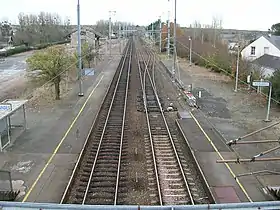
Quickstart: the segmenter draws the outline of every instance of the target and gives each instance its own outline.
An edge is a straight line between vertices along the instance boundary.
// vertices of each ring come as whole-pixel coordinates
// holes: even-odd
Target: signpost
[[[250,90],[251,84],[252,72],[247,76],[248,90]]]
[[[253,84],[251,85],[258,87],[269,87],[269,94],[268,101],[267,112],[266,119],[263,121],[268,122],[270,122],[269,117],[271,102],[272,86],[271,82],[269,81],[253,81]]]

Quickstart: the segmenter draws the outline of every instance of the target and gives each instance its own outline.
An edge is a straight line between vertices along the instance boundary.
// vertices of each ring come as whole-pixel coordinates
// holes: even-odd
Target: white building
[[[268,55],[269,54],[265,54],[260,57],[256,59],[251,63],[258,69],[259,69],[262,76],[263,77],[269,77],[273,75],[273,74],[276,70],[280,70],[280,57],[276,56]]]
[[[242,58],[246,60],[252,61],[266,54],[273,56],[280,57],[280,36],[261,36],[253,42],[244,48],[241,52]]]
[[[99,40],[102,36],[102,34],[96,31],[93,28],[83,27],[81,29],[81,44],[85,43],[85,42],[96,47],[99,45]],[[71,42],[71,46],[74,48],[76,48],[78,44],[78,34],[77,30],[73,30],[68,36],[69,39],[70,37]]]

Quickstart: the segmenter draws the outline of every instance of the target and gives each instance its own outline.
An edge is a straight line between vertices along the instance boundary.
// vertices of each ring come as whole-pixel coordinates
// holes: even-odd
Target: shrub
[[[46,48],[50,46],[63,44],[68,43],[70,42],[68,41],[57,41],[59,42],[48,43],[38,44],[33,47],[28,46],[26,45],[16,46],[15,48],[7,50],[6,52],[1,53],[1,55],[6,57],[9,56],[25,52],[32,50],[38,50]]]

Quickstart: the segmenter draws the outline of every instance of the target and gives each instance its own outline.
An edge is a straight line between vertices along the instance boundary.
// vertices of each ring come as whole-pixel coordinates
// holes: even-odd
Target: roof
[[[104,37],[104,35],[94,29],[95,28],[89,27],[83,27],[82,26],[81,31],[88,31],[93,33],[99,37]],[[78,31],[77,30],[76,28],[75,30],[74,30],[70,33],[66,36],[68,36]]]
[[[20,108],[21,107],[28,101],[26,100],[6,100],[0,103],[0,120],[1,120],[6,117],[10,115]]]
[[[263,36],[276,47],[280,50],[280,36],[276,36],[272,35],[273,36]]]
[[[280,57],[270,55],[266,54],[264,54],[264,55],[254,60],[252,63],[265,67],[273,69],[280,69]]]

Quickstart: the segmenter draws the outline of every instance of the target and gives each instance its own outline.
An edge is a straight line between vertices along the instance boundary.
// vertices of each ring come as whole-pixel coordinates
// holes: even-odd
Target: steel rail
[[[173,139],[168,125],[166,119],[164,115],[164,111],[163,110],[157,93],[151,77],[149,71],[147,71],[148,76],[150,80],[152,88],[154,92],[158,105],[160,109],[161,115],[165,125],[166,129],[168,133],[169,139],[172,145],[175,156],[176,156],[177,162],[179,166],[181,173],[183,177],[186,188],[189,195],[190,201],[192,205],[195,205],[195,202],[192,196],[190,189],[189,184],[185,175],[180,159],[175,145]],[[151,55],[154,53],[150,53]],[[146,53],[149,54],[149,52]],[[146,63],[145,60],[144,62]]]
[[[118,88],[120,79],[123,71],[125,62],[127,57],[128,52],[130,48],[131,43],[129,43],[128,47],[126,50],[125,57],[122,63],[121,69],[119,74],[115,89],[114,90],[113,96],[110,105],[108,112],[102,132],[99,143],[95,157],[92,169],[90,175],[87,185],[85,193],[83,198],[82,205],[84,205],[87,197],[88,193],[92,178],[93,174],[96,164],[97,160],[100,150],[103,139],[105,133],[106,127],[107,129],[108,120],[110,116],[113,104],[115,100],[115,96]]]
[[[83,155],[86,147],[89,141],[90,135],[97,120],[98,116],[98,114],[100,111],[106,98],[109,91],[111,85],[112,85],[114,78],[112,78],[110,82],[110,84],[107,89],[105,93],[101,103],[98,109],[98,111],[92,123],[88,133],[85,141],[81,150],[78,158],[75,165],[70,177],[70,178],[65,189],[62,197],[60,201],[60,204],[62,204],[65,202],[67,195],[69,192],[70,187],[73,181],[75,176],[76,176],[77,170]],[[109,62],[105,64],[106,68],[111,62],[115,61],[115,59],[107,61]]]
[[[155,174],[157,187],[158,192],[159,202],[162,207],[163,204],[162,199],[162,195],[160,185],[159,177],[158,173],[158,169],[155,155],[155,151],[152,138],[151,126],[150,125],[148,113],[146,98],[145,87],[145,76],[142,78],[141,68],[140,63],[140,59],[138,55],[137,57],[138,70],[139,72],[140,78],[140,82],[142,87],[143,97],[143,102],[146,115],[146,118],[148,130],[151,147],[152,153],[153,162]],[[146,64],[145,66],[144,75],[148,66]],[[140,55],[140,52],[137,53]],[[149,59],[150,61],[150,58]]]
[[[121,134],[121,138],[119,154],[118,165],[117,176],[115,192],[114,205],[117,205],[118,191],[119,182],[120,170],[121,164],[122,150],[123,144],[124,132],[125,122],[126,114],[127,104],[128,92],[130,76],[131,63],[132,55],[132,45],[131,43],[131,48],[129,60],[128,67],[128,72],[126,84],[125,99],[123,100],[125,100],[123,112],[122,129]]]

